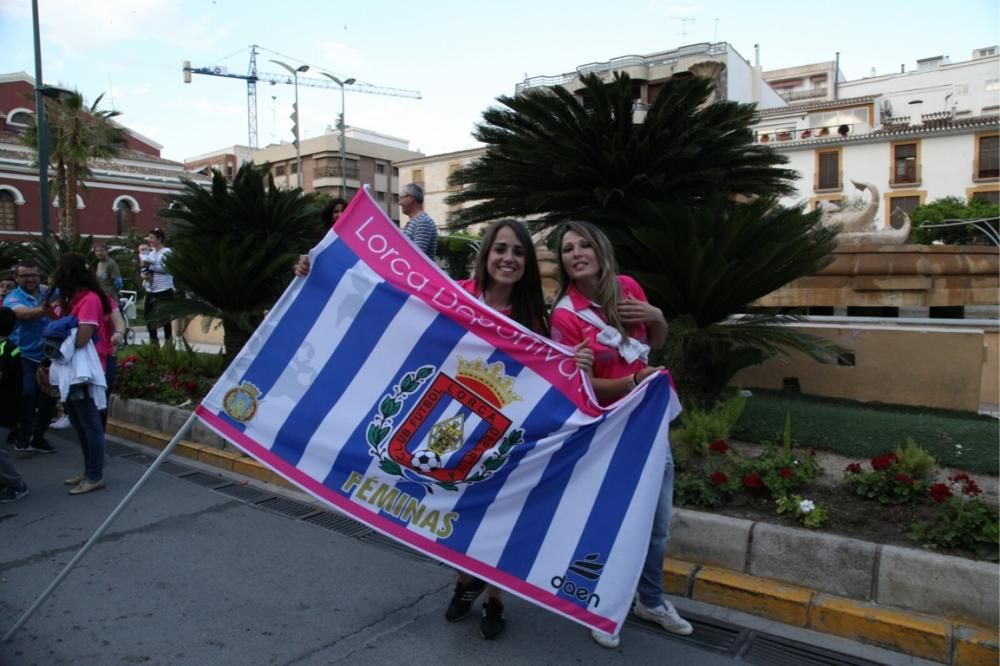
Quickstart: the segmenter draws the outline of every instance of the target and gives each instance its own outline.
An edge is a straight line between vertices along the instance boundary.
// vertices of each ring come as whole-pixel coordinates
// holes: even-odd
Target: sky
[[[726,41],[752,63],[756,43],[764,70],[835,59],[837,51],[847,80],[915,68],[916,59],[946,54],[954,62],[970,59],[972,49],[1000,43],[1000,20],[997,0],[956,0],[948,4],[927,0],[797,2],[620,0],[616,2],[523,0],[494,3],[445,0],[420,3],[387,0],[270,2],[229,0],[38,0],[44,82],[81,91],[90,102],[103,93],[102,106],[122,111],[119,121],[161,144],[163,157],[179,160],[248,142],[246,82],[195,74],[191,84],[183,83],[182,62],[189,59],[194,67],[222,66],[232,73],[247,73],[251,44],[259,45],[258,71],[281,74],[284,70],[268,61],[274,59],[318,70],[377,86],[420,91],[421,100],[346,92],[346,124],[409,140],[409,148],[431,154],[476,147],[472,132],[483,111],[527,76],[563,74],[581,65],[627,55],[644,55],[705,41]],[[0,73],[24,72],[35,76],[30,0],[0,0]],[[291,140],[292,85],[257,84],[259,146]],[[335,124],[342,100],[339,90],[298,87],[302,139],[318,135]]]

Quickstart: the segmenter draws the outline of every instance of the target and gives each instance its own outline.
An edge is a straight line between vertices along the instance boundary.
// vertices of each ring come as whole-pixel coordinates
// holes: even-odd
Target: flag
[[[587,626],[615,634],[627,615],[645,556],[668,448],[668,424],[680,409],[667,374],[657,374],[610,408],[600,408],[570,349],[534,333],[493,310],[458,286],[393,225],[366,191],[357,195],[324,240],[312,251],[309,277],[296,279],[196,411],[206,425],[279,474],[333,508],[421,552]]]

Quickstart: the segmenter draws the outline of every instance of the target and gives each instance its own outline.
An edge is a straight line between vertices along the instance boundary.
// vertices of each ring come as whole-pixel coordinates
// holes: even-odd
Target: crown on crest
[[[482,359],[478,358],[473,361],[468,361],[459,356],[456,380],[463,385],[479,394],[497,408],[501,408],[510,403],[523,399],[513,391],[514,378],[506,375],[504,363],[498,361],[489,365]]]

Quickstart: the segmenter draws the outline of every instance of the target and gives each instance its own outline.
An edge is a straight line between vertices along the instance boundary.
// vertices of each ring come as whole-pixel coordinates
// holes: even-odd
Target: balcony
[[[897,169],[890,166],[889,185],[894,188],[903,187],[910,187],[920,185],[921,181],[921,164],[908,162],[897,164]]]
[[[794,90],[779,93],[783,99],[790,102],[809,99],[826,98],[828,93],[828,88],[823,87],[821,88],[815,88],[807,90]]]
[[[872,128],[865,122],[850,123],[820,127],[802,128],[783,128],[767,130],[758,130],[754,132],[755,143],[777,143],[819,139],[846,138],[850,136],[869,133]]]
[[[334,166],[316,167],[313,174],[315,179],[328,178],[343,178],[339,164]],[[345,170],[347,179],[359,179],[359,166],[348,164]]]

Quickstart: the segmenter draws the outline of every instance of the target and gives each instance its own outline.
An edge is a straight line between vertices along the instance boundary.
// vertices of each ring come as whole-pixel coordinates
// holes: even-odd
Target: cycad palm
[[[313,245],[321,235],[317,206],[312,196],[302,194],[301,190],[283,190],[276,187],[266,166],[259,167],[246,163],[239,169],[232,184],[228,184],[220,172],[214,171],[211,189],[207,190],[194,181],[184,181],[183,193],[167,197],[170,207],[160,211],[160,216],[170,222],[168,244],[173,251],[165,263],[180,289],[191,292],[192,298],[176,300],[168,305],[170,316],[203,315],[222,320],[227,358],[234,357],[292,278],[292,265],[295,257]]]
[[[753,301],[795,279],[815,272],[829,262],[836,232],[822,227],[817,214],[777,205],[777,197],[791,193],[796,172],[780,167],[788,160],[768,147],[754,144],[750,128],[755,106],[728,101],[708,103],[713,84],[699,77],[667,80],[640,123],[635,121],[633,84],[627,76],[617,76],[609,85],[590,74],[579,97],[560,87],[499,99],[501,105],[487,110],[475,136],[488,145],[484,157],[453,175],[451,183],[464,188],[447,200],[452,204],[472,204],[454,217],[456,227],[506,216],[527,217],[537,228],[548,228],[567,219],[586,219],[599,225],[613,241],[621,268],[639,279],[651,299],[671,319],[672,329],[664,355],[691,402],[708,402],[717,395],[736,371],[793,347],[828,362],[841,350],[813,336],[802,335],[784,325],[795,319],[776,315],[729,321],[731,315],[746,311]]]

